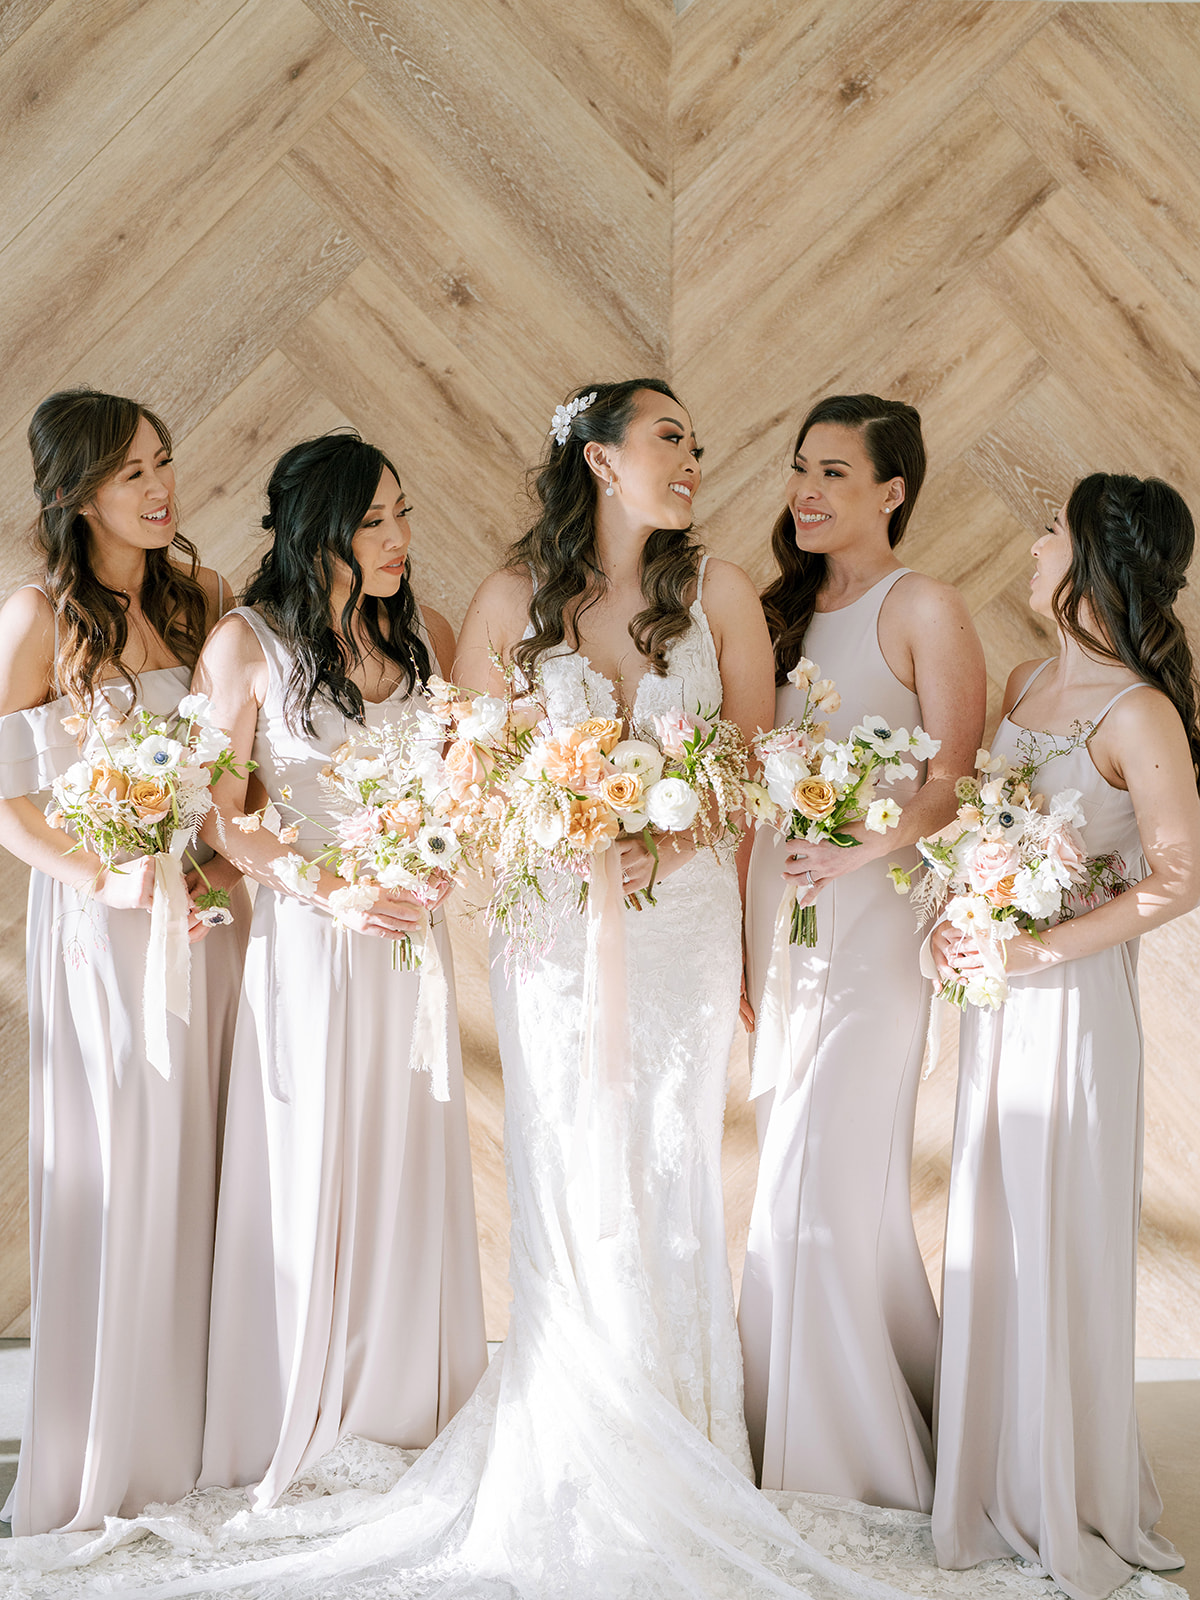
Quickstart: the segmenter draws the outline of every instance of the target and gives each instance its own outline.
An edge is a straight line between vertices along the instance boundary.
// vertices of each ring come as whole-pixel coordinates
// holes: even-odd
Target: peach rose
[[[605,802],[617,812],[631,812],[640,810],[643,798],[643,785],[640,777],[632,773],[619,772],[604,779],[601,785],[601,796]]]
[[[414,839],[421,828],[422,808],[418,800],[405,799],[392,802],[381,809],[380,819],[383,830],[406,839]]]
[[[793,791],[794,806],[803,816],[815,821],[825,820],[837,805],[837,792],[832,783],[825,779],[809,777],[798,782]]]
[[[162,820],[170,812],[172,803],[170,793],[152,780],[143,779],[135,782],[128,788],[126,799],[131,803],[139,818],[144,821],[155,822]]]
[[[483,782],[487,774],[487,769],[475,746],[467,740],[457,740],[451,744],[444,757],[444,764],[450,791],[456,800],[462,800],[468,789]]]
[[[986,897],[990,904],[1000,907],[1008,907],[1015,903],[1015,872],[1002,878],[986,893]]]
[[[975,851],[969,865],[968,874],[971,887],[978,893],[987,895],[1004,879],[1013,875],[1020,864],[1019,852],[1011,846],[1001,841],[981,843]]]
[[[113,800],[123,800],[128,796],[129,780],[126,774],[107,764],[101,764],[91,770],[90,786],[93,792]]]
[[[599,746],[605,756],[609,756],[622,737],[622,725],[618,720],[595,717],[587,720],[577,726],[574,733],[581,738],[594,740]]]
[[[617,818],[611,809],[601,801],[585,797],[571,799],[568,840],[572,848],[598,853],[607,849],[618,833],[619,825]]]

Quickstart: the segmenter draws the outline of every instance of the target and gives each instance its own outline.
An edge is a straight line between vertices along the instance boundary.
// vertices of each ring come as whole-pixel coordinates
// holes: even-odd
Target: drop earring
[[[606,497],[611,497],[615,494],[614,480],[610,473],[605,492]]]

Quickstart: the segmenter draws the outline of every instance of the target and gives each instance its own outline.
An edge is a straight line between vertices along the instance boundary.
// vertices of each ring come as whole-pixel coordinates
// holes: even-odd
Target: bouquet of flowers
[[[635,738],[624,738],[620,720],[598,717],[553,729],[535,693],[519,696],[509,675],[506,697],[474,695],[445,684],[440,711],[452,740],[445,759],[454,776],[448,810],[463,812],[475,846],[493,859],[493,890],[487,909],[488,921],[508,934],[510,959],[526,965],[553,942],[554,917],[541,879],[544,872],[565,873],[579,879],[577,906],[586,905],[593,866],[620,834],[641,836],[658,864],[654,831],[671,833],[693,828],[705,846],[738,834],[747,756],[737,726],[717,718],[674,711],[658,717]],[[645,898],[653,905],[653,874]],[[631,895],[628,903],[640,910],[640,898]]]
[[[1074,916],[1073,901],[1090,907],[1129,888],[1122,859],[1117,853],[1087,859],[1079,829],[1084,820],[1078,790],[1063,790],[1049,798],[1031,791],[1038,763],[1032,755],[1018,767],[982,748],[976,756],[976,775],[960,779],[956,790],[960,805],[955,819],[935,834],[917,841],[925,868],[912,896],[921,918],[942,913],[959,932],[972,934],[982,955],[985,971],[969,980],[942,984],[939,994],[959,1007],[998,1008],[1008,996],[1004,943],[1022,930],[1037,937],[1048,921]],[[893,867],[890,872],[900,893],[912,890],[914,874]]]
[[[464,846],[456,828],[444,818],[440,803],[449,783],[442,755],[442,726],[427,710],[420,710],[402,721],[360,728],[335,751],[318,778],[335,811],[342,814],[333,826],[314,823],[330,835],[330,844],[311,861],[292,851],[272,864],[285,887],[302,896],[313,893],[323,865],[345,880],[345,886],[332,892],[329,903],[335,915],[370,909],[379,890],[408,892],[425,907],[437,903],[448,883],[456,881]],[[237,827],[252,829],[264,824],[285,844],[294,844],[300,833],[296,824],[284,826],[275,805],[260,815],[235,819]],[[407,935],[393,942],[393,966],[410,970],[422,964],[423,947]],[[282,803],[297,817],[305,815],[290,804],[290,791],[283,792]]]
[[[66,728],[81,741],[81,758],[54,782],[47,820],[51,827],[74,833],[78,847],[93,850],[107,870],[119,870],[122,857],[151,855],[156,866],[145,974],[144,1009],[147,1059],[166,1078],[171,1069],[166,1020],[168,1013],[190,1020],[190,963],[188,947],[188,899],[181,858],[213,804],[210,789],[223,772],[245,773],[233,760],[227,735],[213,722],[207,696],[189,694],[171,717],[161,718],[137,705],[122,717],[108,707],[62,719]],[[233,921],[228,891],[213,888],[197,862],[191,862],[207,888],[194,902],[202,920],[213,926]]]
[[[920,728],[892,730],[881,717],[868,716],[841,742],[827,738],[827,723],[817,719],[840,708],[840,697],[832,680],[819,678],[819,666],[803,657],[787,678],[806,698],[799,718],[755,737],[754,748],[762,763],[763,783],[747,785],[749,811],[787,840],[804,838],[850,848],[860,842],[845,830],[850,823],[863,819],[868,829],[882,834],[899,823],[901,808],[892,797],[877,797],[877,785],[917,776],[912,760],[927,761],[941,746]],[[790,944],[815,945],[817,933],[816,906],[798,907],[794,887],[784,897],[791,902]]]
[[[209,698],[198,694],[184,697],[174,715],[164,719],[136,705],[126,716],[115,715],[110,709],[63,718],[65,728],[82,741],[82,757],[53,783],[53,799],[46,818],[51,827],[74,833],[78,844],[99,856],[106,868],[118,870],[121,856],[140,855],[182,857],[212,805],[211,787],[223,772],[238,771],[230,753],[228,736],[211,720]],[[202,920],[215,927],[233,921],[228,891],[209,887],[195,901]],[[201,867],[191,864],[207,884]]]

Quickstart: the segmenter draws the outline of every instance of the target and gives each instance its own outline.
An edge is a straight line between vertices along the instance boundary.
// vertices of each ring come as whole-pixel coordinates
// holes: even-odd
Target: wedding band
[[[806,874],[809,888],[810,887],[814,886],[812,871],[808,870]]]

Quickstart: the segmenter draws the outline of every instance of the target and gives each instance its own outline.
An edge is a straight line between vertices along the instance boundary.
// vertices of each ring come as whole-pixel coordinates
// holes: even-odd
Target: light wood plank
[[[8,51],[54,0],[6,0],[0,7],[0,53]],[[6,1336],[0,1332],[0,1337]]]
[[[591,297],[661,362],[665,360],[669,281],[666,273],[671,229],[669,195],[627,155],[539,60],[534,45],[501,28],[478,33],[470,13],[429,0],[377,0],[371,9],[342,0],[309,0],[314,9],[370,69],[407,137],[425,145],[461,185],[487,195],[504,211],[509,227],[551,263],[577,296]]]
[[[530,414],[543,409],[548,387],[556,400],[592,373],[634,372],[657,357],[593,300],[573,293],[542,254],[530,250],[522,234],[511,229],[505,212],[472,188],[447,183],[445,168],[398,127],[383,96],[370,84],[355,88],[295,145],[283,164],[313,199],[331,214],[468,360],[485,371],[502,374],[517,408]]]
[[[82,346],[126,315],[151,286],[180,263],[230,207],[253,187],[290,143],[362,74],[359,65],[298,0],[266,0],[242,9],[40,212],[37,227],[27,229],[0,254],[0,297],[6,302],[5,338],[0,365],[0,418],[22,413],[58,382]],[[222,129],[221,137],[199,136],[203,129]]]
[[[202,6],[181,7],[168,0],[132,7],[124,0],[97,0],[83,7],[75,0],[56,0],[0,59],[0,127],[4,128],[6,181],[0,189],[0,247],[4,246],[151,99],[164,92],[188,61],[236,12],[243,0],[213,0]],[[63,72],[64,58],[76,63],[74,71]]]
[[[1200,271],[1200,123],[1179,107],[1159,98],[1152,80],[1132,79],[1126,53],[1067,7],[991,80],[985,92],[988,99],[1092,217],[1186,318],[1194,315]],[[1121,115],[1113,116],[1113,85],[1124,80],[1128,84]]]

